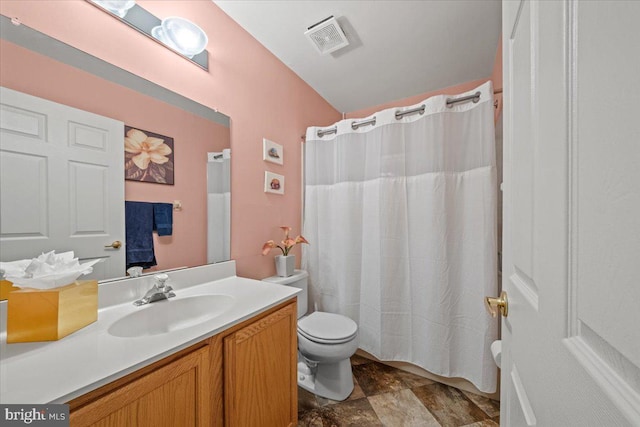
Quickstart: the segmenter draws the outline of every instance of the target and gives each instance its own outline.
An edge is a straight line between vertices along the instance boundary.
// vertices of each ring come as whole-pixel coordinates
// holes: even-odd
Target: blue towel
[[[153,207],[154,223],[153,230],[157,231],[158,236],[168,236],[172,235],[172,224],[173,204],[167,203],[153,203]]]
[[[153,203],[125,201],[126,242],[126,267],[127,269],[133,266],[140,266],[144,269],[157,265],[154,252],[153,239],[154,211],[153,213]]]

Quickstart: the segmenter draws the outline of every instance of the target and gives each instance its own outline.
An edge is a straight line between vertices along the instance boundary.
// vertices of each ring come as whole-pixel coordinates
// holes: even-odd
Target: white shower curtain
[[[231,159],[230,149],[226,149],[222,152],[208,153],[207,172],[207,262],[210,263],[225,261],[230,259],[230,195],[230,163]]]
[[[438,375],[465,378],[483,392],[495,392],[497,372],[489,347],[498,335],[498,321],[487,314],[483,306],[484,296],[497,295],[496,178],[493,100],[492,88],[490,82],[455,98],[481,92],[480,101],[459,103],[450,108],[446,106],[446,96],[435,96],[404,110],[425,105],[425,112],[395,119],[396,108],[375,113],[376,123],[352,129],[352,119],[337,122],[337,133],[319,137],[316,132],[327,128],[312,127],[307,130],[305,149],[305,195],[304,234],[310,244],[303,247],[303,267],[310,273],[310,298],[315,309],[347,315],[359,324],[359,347],[382,360],[410,362]]]

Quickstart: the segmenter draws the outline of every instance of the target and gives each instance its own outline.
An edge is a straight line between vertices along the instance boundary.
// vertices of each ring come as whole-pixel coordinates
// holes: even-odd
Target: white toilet
[[[307,316],[308,302],[308,272],[301,270],[295,270],[294,275],[287,277],[273,276],[262,280],[270,282],[302,289],[297,297],[298,319],[298,385],[316,395],[330,399],[340,401],[346,399],[351,393],[353,389],[353,383],[350,359],[357,349],[357,338],[358,326],[354,321],[342,315],[323,312],[313,312]]]

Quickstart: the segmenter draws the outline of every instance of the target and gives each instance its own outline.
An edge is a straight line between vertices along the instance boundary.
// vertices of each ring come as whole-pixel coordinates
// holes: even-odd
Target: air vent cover
[[[335,18],[332,16],[308,28],[305,34],[312,42],[319,53],[324,54],[330,53],[348,45],[349,43],[343,31]]]

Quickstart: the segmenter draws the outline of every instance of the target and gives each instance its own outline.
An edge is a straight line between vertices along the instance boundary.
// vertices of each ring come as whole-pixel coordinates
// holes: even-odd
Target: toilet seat
[[[299,320],[297,329],[300,334],[311,341],[322,344],[339,344],[347,342],[353,339],[357,334],[357,324],[351,319],[345,316],[337,314],[321,312],[315,312]]]

